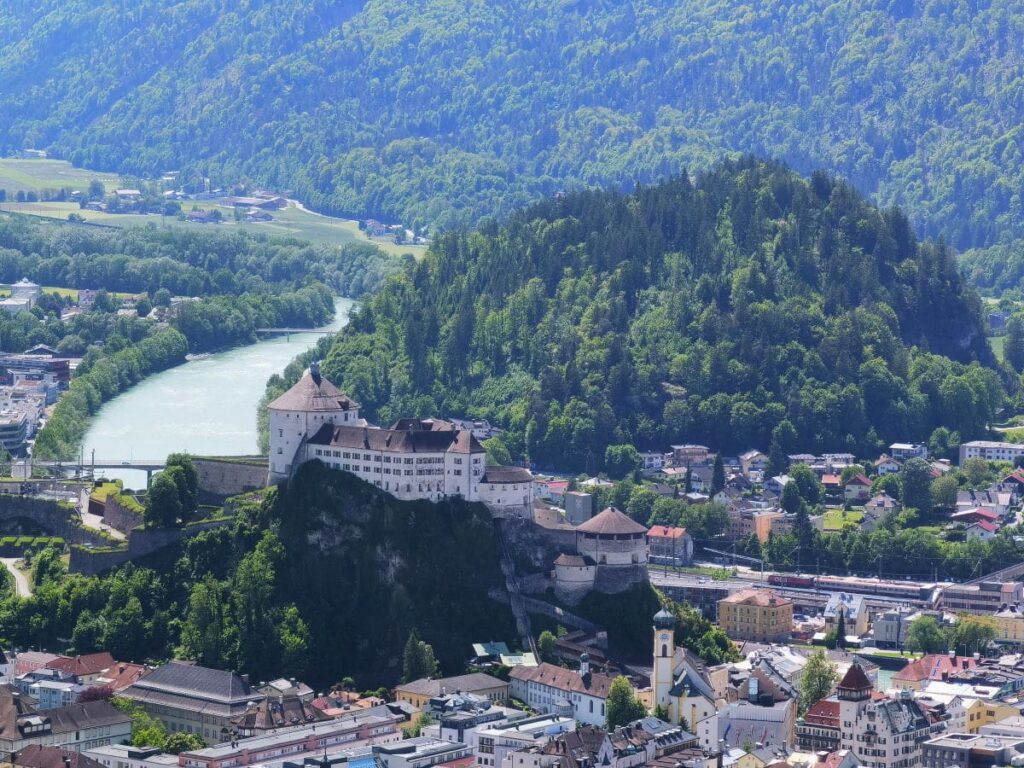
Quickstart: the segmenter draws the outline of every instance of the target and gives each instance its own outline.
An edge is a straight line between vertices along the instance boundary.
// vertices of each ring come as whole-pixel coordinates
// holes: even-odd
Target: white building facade
[[[270,447],[269,482],[285,481],[306,461],[319,460],[329,467],[352,474],[402,500],[438,500],[454,497],[483,502],[496,514],[527,516],[532,508],[533,476],[525,467],[486,467],[485,451],[469,429],[463,429],[450,422],[434,419],[402,419],[387,429],[372,426],[359,416],[359,405],[322,376],[315,362],[296,385],[269,405]]]

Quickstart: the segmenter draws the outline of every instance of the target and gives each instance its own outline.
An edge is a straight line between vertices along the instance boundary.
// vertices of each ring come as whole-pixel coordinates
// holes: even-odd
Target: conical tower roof
[[[360,406],[319,373],[318,369],[306,371],[302,378],[290,389],[270,403],[269,410],[307,412],[341,411],[357,410]]]

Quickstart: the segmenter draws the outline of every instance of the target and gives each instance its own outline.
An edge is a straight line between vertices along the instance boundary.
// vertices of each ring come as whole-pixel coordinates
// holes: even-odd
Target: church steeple
[[[670,707],[670,692],[674,682],[673,678],[675,649],[674,632],[676,623],[675,616],[663,609],[653,617],[654,639],[652,679],[652,688],[654,705],[662,707],[667,711]]]

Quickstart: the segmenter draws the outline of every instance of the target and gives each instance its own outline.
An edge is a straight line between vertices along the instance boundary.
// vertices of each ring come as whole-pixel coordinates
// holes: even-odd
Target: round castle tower
[[[314,434],[326,424],[341,425],[360,425],[359,405],[321,375],[319,363],[313,362],[300,380],[293,387],[269,404],[270,453],[269,462],[269,482],[274,483],[287,479],[296,470],[295,459],[305,440]]]

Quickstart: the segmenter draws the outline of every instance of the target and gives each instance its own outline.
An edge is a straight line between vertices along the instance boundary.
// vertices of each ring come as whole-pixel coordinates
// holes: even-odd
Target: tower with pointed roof
[[[653,617],[654,642],[651,684],[653,695],[653,700],[656,707],[663,707],[667,713],[671,705],[670,694],[674,681],[674,668],[675,646],[674,635],[676,620],[672,614],[663,608]]]
[[[270,482],[278,482],[288,478],[300,462],[297,458],[305,440],[327,424],[357,426],[366,423],[359,418],[359,405],[321,375],[319,363],[314,362],[295,385],[269,404],[270,451],[269,470]]]

